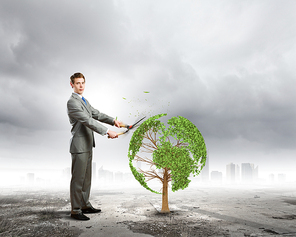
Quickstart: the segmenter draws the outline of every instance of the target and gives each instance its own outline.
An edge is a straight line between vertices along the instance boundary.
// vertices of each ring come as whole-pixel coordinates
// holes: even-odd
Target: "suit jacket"
[[[104,126],[96,121],[97,120],[114,126],[114,118],[111,117],[105,114],[100,112],[92,107],[86,99],[87,105],[84,102],[77,94],[73,93],[67,103],[67,110],[70,122],[72,126],[71,133],[72,133],[72,137],[70,141],[70,153],[81,153],[90,151],[95,145],[94,136],[93,131],[94,131],[102,135],[105,135],[108,129]]]

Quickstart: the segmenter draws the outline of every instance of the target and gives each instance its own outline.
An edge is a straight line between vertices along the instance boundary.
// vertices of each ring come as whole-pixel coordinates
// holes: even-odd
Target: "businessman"
[[[89,201],[91,185],[92,159],[92,150],[95,146],[94,133],[95,132],[113,139],[118,137],[117,133],[108,129],[99,122],[120,127],[121,122],[93,108],[88,101],[82,96],[85,88],[85,76],[81,73],[75,73],[70,78],[70,84],[73,89],[73,93],[67,103],[67,110],[70,122],[72,126],[71,132],[72,136],[70,142],[70,151],[72,159],[72,176],[70,186],[71,212],[71,217],[78,220],[89,220],[85,213],[91,214],[100,212],[101,210],[93,207]]]

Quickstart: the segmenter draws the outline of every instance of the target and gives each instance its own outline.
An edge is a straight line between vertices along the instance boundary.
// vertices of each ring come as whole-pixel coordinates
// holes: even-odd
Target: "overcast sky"
[[[22,168],[62,169],[71,166],[71,157],[69,152],[70,128],[65,104],[72,93],[68,78],[75,72],[82,72],[86,78],[86,87],[84,95],[94,107],[103,112],[127,123],[132,123],[139,112],[153,115],[164,112],[168,114],[167,118],[180,115],[187,118],[195,124],[204,137],[210,157],[210,169],[225,172],[225,165],[231,162],[238,164],[249,162],[259,166],[259,171],[274,172],[295,172],[296,168],[296,47],[296,1],[257,1],[208,1],[187,1],[167,0],[153,1],[107,0],[69,1],[65,0],[53,1],[32,0],[28,1],[0,0],[0,95],[0,161],[1,169]],[[103,164],[105,169],[129,171],[127,153],[131,134],[113,141],[96,134],[97,146],[94,151],[94,159],[98,168]]]

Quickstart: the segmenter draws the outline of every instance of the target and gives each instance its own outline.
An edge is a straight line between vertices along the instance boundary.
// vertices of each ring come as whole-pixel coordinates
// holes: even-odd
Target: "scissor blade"
[[[128,128],[130,129],[134,127],[136,126],[134,125],[136,125],[141,121],[147,117],[145,116],[139,120]]]

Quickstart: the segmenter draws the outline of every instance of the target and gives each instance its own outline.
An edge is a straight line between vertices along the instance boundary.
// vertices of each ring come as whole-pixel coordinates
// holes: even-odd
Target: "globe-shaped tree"
[[[190,182],[189,178],[191,173],[194,176],[198,175],[204,166],[206,161],[207,153],[205,142],[200,132],[194,124],[187,119],[180,116],[169,119],[167,123],[168,127],[158,119],[161,117],[166,116],[166,114],[159,114],[148,119],[140,125],[134,133],[130,141],[128,156],[130,168],[135,178],[139,181],[142,186],[151,191],[157,193],[162,194],[162,206],[161,213],[166,213],[170,212],[168,204],[168,183],[172,181],[172,191],[187,188]],[[147,184],[148,180],[157,179],[162,182],[162,193],[152,190]],[[134,167],[133,162],[142,162],[149,165],[149,170],[144,170],[140,168],[138,170]]]

